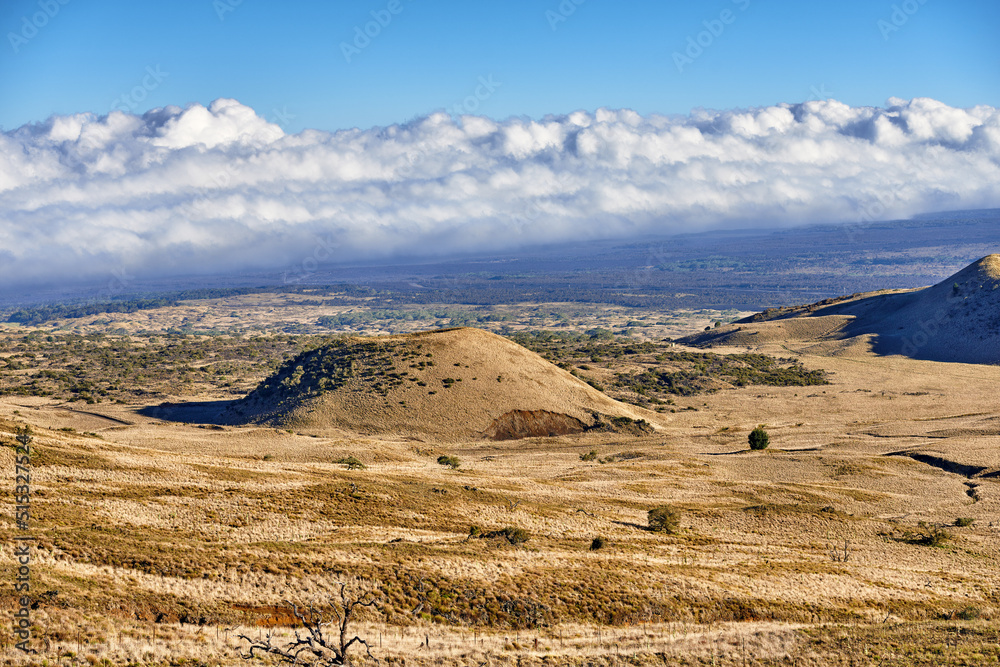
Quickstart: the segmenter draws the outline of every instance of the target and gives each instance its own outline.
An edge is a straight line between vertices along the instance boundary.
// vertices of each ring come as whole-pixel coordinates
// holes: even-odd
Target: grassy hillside
[[[523,425],[538,421],[538,434],[557,421],[541,418],[542,411],[566,416],[585,427],[594,424],[596,414],[638,420],[648,416],[643,411],[615,402],[580,379],[509,340],[483,330],[461,328],[398,336],[333,340],[293,358],[227,412],[234,423],[252,421],[314,429],[339,428],[367,433],[426,434],[451,438],[483,437],[487,432],[509,434],[523,429]],[[531,416],[513,431],[496,420],[506,423],[517,413],[539,413],[538,418]]]

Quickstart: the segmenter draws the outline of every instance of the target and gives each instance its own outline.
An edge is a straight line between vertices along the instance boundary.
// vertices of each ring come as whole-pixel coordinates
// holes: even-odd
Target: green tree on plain
[[[748,442],[751,450],[755,450],[756,451],[766,449],[769,444],[769,436],[766,430],[762,426],[758,426],[751,431],[748,437]]]

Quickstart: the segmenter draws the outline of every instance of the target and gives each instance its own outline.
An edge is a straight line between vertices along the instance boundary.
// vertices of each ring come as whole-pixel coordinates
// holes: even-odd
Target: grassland
[[[624,326],[631,322],[673,322],[674,315],[634,311],[603,325],[595,313],[544,321],[548,335],[517,333],[538,328],[530,317],[499,323],[530,347],[619,398],[660,410],[668,427],[646,437],[604,432],[503,442],[439,442],[345,434],[318,437],[293,430],[165,421],[143,409],[165,402],[227,400],[243,394],[297,353],[327,339],[323,334],[266,330],[197,336],[165,332],[182,318],[211,327],[237,301],[173,306],[119,315],[114,322],[64,321],[36,329],[12,327],[4,331],[0,438],[8,446],[17,427],[29,424],[36,434],[32,473],[32,580],[38,656],[21,655],[4,632],[0,652],[8,664],[239,665],[237,633],[289,632],[285,600],[321,600],[343,576],[377,582],[382,606],[356,624],[385,664],[496,665],[986,665],[1000,662],[1000,525],[997,521],[1000,414],[985,387],[1000,379],[995,367],[860,356],[815,355],[807,347],[772,343],[753,349],[688,350],[661,339],[684,333],[684,325]],[[316,321],[320,311],[257,312],[285,295],[248,296],[244,321]],[[681,510],[680,530],[672,534],[646,530],[646,510],[663,503]],[[13,521],[8,494],[0,523],[4,543],[0,580],[13,581]],[[750,453],[746,434],[760,423],[771,433],[771,448]],[[679,391],[644,384],[649,374],[677,374]],[[685,317],[687,332],[712,325],[715,314]],[[0,469],[14,471],[14,449],[0,447]],[[16,606],[13,589],[5,585],[0,601],[6,615]],[[501,531],[520,527],[530,539],[515,545]],[[437,463],[442,455],[459,459],[458,468]]]

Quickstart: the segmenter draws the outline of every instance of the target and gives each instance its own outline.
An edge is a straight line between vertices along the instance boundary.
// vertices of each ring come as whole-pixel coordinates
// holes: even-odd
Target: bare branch
[[[378,597],[372,592],[349,591],[348,582],[337,582],[339,595],[335,594],[330,597],[331,607],[336,618],[336,627],[340,634],[335,641],[324,636],[324,626],[332,625],[333,621],[327,619],[315,606],[302,607],[290,601],[285,601],[305,631],[294,630],[294,640],[282,645],[274,645],[273,633],[269,631],[264,639],[254,639],[242,634],[237,637],[249,643],[248,653],[240,653],[241,657],[247,660],[255,658],[258,654],[275,656],[280,663],[318,667],[335,667],[349,664],[348,652],[355,643],[364,646],[367,656],[379,663],[378,659],[371,652],[372,647],[367,641],[356,635],[348,640],[349,625],[354,611],[359,608],[377,607]]]

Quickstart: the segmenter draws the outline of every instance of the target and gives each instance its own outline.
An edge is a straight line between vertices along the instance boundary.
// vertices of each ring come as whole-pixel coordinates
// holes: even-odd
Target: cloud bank
[[[832,100],[740,110],[696,111],[685,117],[645,116],[626,109],[497,122],[483,117],[432,114],[405,124],[331,133],[309,130],[290,136],[235,100],[153,110],[139,117],[121,112],[59,116],[0,134],[0,288],[30,283],[102,279],[118,274],[145,276],[275,269],[300,277],[328,263],[462,251],[493,250],[549,242],[753,226],[901,218],[925,211],[1000,206],[1000,110],[994,107],[954,108],[928,98],[889,100],[885,108],[851,107]]]

